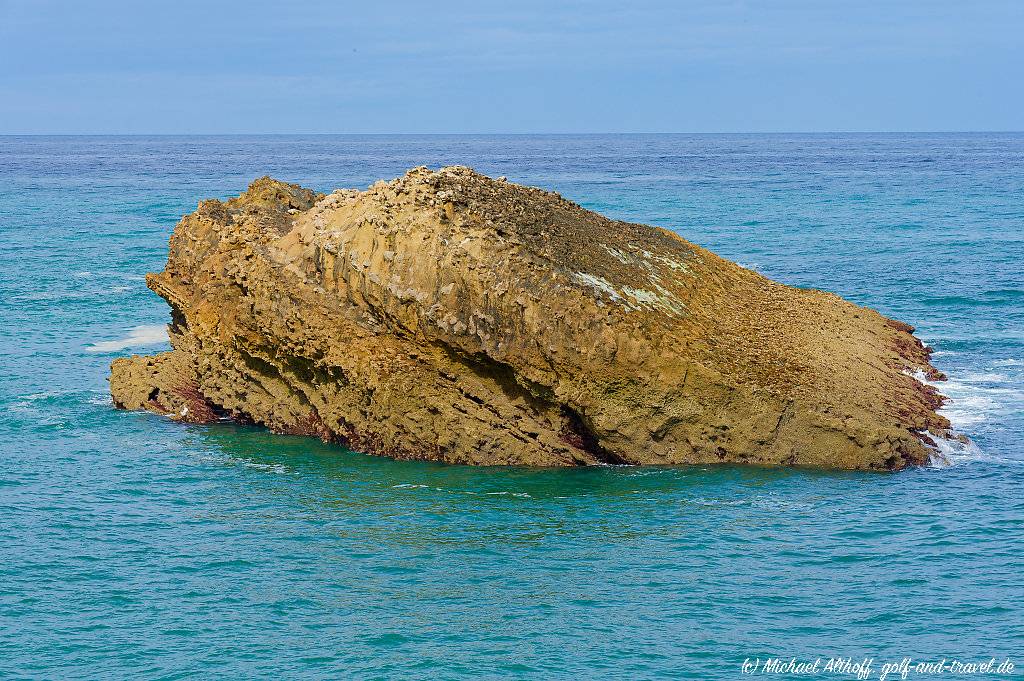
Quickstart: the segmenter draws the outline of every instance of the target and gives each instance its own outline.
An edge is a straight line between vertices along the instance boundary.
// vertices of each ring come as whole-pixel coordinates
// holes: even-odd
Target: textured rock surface
[[[197,423],[225,417],[265,425],[277,432],[311,434],[373,454],[477,464],[571,465],[575,464],[733,462],[892,470],[928,460],[927,432],[945,432],[950,424],[936,412],[942,397],[907,374],[920,371],[938,377],[910,327],[824,292],[787,287],[750,272],[662,229],[608,220],[554,194],[485,177],[454,166],[433,172],[421,167],[392,182],[324,195],[262,177],[237,199],[205,201],[175,227],[165,272],[148,275],[147,284],[172,306],[171,353],[117,360],[112,364],[111,391],[117,407],[147,409]]]

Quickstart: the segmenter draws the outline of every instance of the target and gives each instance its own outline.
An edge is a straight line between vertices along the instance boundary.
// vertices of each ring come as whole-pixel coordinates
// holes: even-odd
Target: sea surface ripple
[[[524,678],[737,679],[744,658],[872,657],[876,660],[1013,657],[1024,669],[1024,445],[1024,134],[875,135],[357,136],[267,137],[0,137],[0,509],[0,678]],[[144,273],[162,269],[172,225],[202,198],[233,196],[263,173],[323,190],[368,184],[418,165],[455,164],[549,188],[610,216],[664,226],[745,266],[792,285],[827,289],[915,325],[946,373],[947,414],[975,445],[948,451],[946,463],[892,475],[735,467],[528,469],[473,468],[373,458],[309,440],[231,425],[183,426],[152,415],[113,411],[106,390],[107,365],[115,356],[164,348],[168,307],[145,287]]]

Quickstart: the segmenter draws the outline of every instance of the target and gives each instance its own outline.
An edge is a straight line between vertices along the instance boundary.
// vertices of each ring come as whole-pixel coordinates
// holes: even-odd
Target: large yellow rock
[[[787,287],[731,263],[662,229],[610,220],[549,192],[487,178],[467,168],[451,167],[435,172],[420,168],[363,192],[342,189],[326,196],[262,177],[236,200],[204,202],[176,226],[165,271],[147,278],[149,286],[172,305],[171,353],[118,360],[112,365],[111,392],[118,407],[148,409],[193,421],[227,417],[265,425],[278,432],[313,434],[373,454],[477,464],[565,465],[603,463],[660,464],[733,462],[890,470],[928,461],[927,432],[945,433],[950,424],[935,412],[942,398],[908,374],[938,375],[910,327],[828,293]]]

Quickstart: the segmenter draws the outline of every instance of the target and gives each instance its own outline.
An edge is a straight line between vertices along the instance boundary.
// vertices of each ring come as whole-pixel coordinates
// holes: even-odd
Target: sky
[[[320,2],[240,0],[93,1],[0,0],[0,134],[205,133],[462,133],[952,131],[1024,131],[1024,3],[1020,0],[775,0],[630,0],[567,2],[525,0]]]

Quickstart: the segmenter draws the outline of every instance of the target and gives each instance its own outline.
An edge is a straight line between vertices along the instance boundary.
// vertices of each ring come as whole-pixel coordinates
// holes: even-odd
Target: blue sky
[[[507,0],[500,2],[289,2],[169,0],[165,2],[0,0],[0,133],[219,133],[688,132],[876,130],[1024,130],[1024,3],[1018,0],[848,1],[817,0],[546,2]]]

